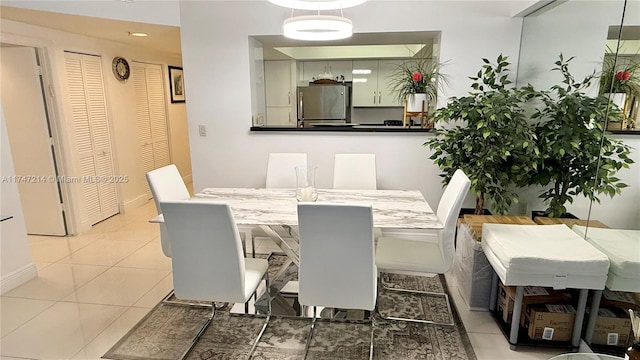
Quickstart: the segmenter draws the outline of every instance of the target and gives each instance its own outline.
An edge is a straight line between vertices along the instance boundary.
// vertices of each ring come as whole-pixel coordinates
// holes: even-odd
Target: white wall
[[[376,153],[380,188],[420,189],[431,205],[436,206],[442,194],[438,169],[429,158],[429,150],[422,146],[430,135],[416,134],[353,133],[349,134],[323,133],[249,133],[252,114],[249,70],[253,63],[249,53],[249,35],[280,35],[282,22],[290,15],[290,10],[275,6],[265,1],[215,1],[207,2],[189,1],[180,3],[182,46],[187,91],[190,95],[187,106],[195,191],[207,186],[227,186],[248,187],[264,185],[267,154],[275,151],[308,152],[310,164],[319,165],[319,187],[331,187],[333,154],[343,152],[369,152]],[[480,68],[482,57],[494,59],[501,53],[510,57],[513,62],[517,62],[521,23],[521,19],[511,17],[503,2],[467,1],[373,1],[351,9],[345,9],[344,14],[354,22],[354,32],[421,31],[442,30],[441,60],[449,62],[443,70],[451,77],[450,89],[446,89],[446,96],[465,95],[471,83],[467,76],[472,75]],[[208,126],[208,137],[197,137],[197,124]]]
[[[61,148],[65,154],[64,159],[63,175],[76,176],[80,173],[73,147],[74,141],[70,105],[67,94],[66,72],[64,58],[64,50],[101,56],[109,117],[115,154],[115,175],[127,175],[130,181],[119,185],[119,203],[122,211],[140,205],[148,200],[145,194],[145,180],[141,170],[141,162],[135,113],[134,87],[131,79],[123,83],[115,79],[110,66],[114,56],[124,56],[127,60],[163,64],[165,79],[168,74],[167,65],[181,66],[181,60],[179,56],[150,51],[140,47],[133,47],[109,41],[45,28],[3,19],[1,29],[4,42],[14,43],[43,48],[48,56],[51,84],[54,91],[57,106],[54,110],[59,124],[58,133],[62,141]],[[191,166],[186,119],[186,107],[184,103],[171,104],[169,100],[169,85],[165,82],[168,107],[167,111],[170,134],[170,144],[172,160],[178,167],[182,175],[189,181],[191,176]],[[77,213],[83,209],[82,198],[79,184],[68,185],[73,211]],[[83,224],[76,220],[73,232],[80,232],[88,230],[90,224]]]
[[[0,214],[4,216],[13,216],[13,218],[0,223],[0,293],[3,294],[36,276],[37,272],[35,265],[32,260],[28,247],[25,223],[17,185],[11,179],[15,174],[9,141],[7,135],[7,131],[1,104],[0,105],[0,174],[2,178],[0,192]]]

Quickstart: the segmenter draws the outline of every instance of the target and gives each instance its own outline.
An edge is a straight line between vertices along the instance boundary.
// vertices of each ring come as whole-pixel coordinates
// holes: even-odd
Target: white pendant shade
[[[348,19],[343,17],[320,15],[311,15],[307,16],[302,16],[292,17],[286,20],[283,25],[283,32],[285,37],[293,39],[313,41],[334,40],[343,39],[352,36],[352,22]]]
[[[331,10],[347,8],[359,5],[367,1],[368,0],[268,0],[272,3],[281,6],[289,8],[305,10]]]

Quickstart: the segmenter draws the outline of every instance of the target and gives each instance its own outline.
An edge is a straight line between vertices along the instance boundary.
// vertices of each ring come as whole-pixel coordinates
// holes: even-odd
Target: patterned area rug
[[[210,309],[160,303],[102,357],[106,359],[123,360],[176,360],[190,345],[193,338],[210,313]],[[455,308],[451,307],[456,326],[450,327],[395,321],[388,321],[376,316],[374,334],[374,360],[406,360],[411,359],[432,360],[476,360],[475,354]],[[251,345],[266,320],[265,316],[239,315],[230,313],[228,307],[217,311],[216,316],[189,355],[188,360],[227,359],[231,360],[244,359],[251,349]],[[368,359],[371,324],[366,321],[342,321],[318,319],[307,359],[344,360]],[[264,360],[286,360],[301,359],[312,319],[286,316],[273,316],[254,353],[253,359]],[[408,295],[381,289],[378,299],[379,312],[386,316],[404,316],[448,322],[446,301],[442,298]],[[432,278],[383,274],[383,281],[394,287],[437,292],[442,292],[446,285],[444,276],[437,276]],[[274,275],[286,258],[282,255],[269,256],[270,275]],[[293,265],[288,268],[282,281],[297,280],[297,269]]]

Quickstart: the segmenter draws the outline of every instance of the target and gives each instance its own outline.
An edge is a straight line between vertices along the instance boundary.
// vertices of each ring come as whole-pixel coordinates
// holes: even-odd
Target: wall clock
[[[130,67],[126,59],[122,57],[115,57],[112,62],[112,68],[114,75],[118,80],[123,81],[127,80],[130,75]]]

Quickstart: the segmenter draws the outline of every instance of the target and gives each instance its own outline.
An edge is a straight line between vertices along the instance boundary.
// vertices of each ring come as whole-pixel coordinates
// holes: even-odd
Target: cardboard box
[[[561,303],[561,304],[570,302],[571,298],[570,294],[566,292],[548,289],[543,287],[533,286],[527,286],[524,288],[523,305],[520,321],[522,324],[524,321],[524,314],[526,305],[531,304]],[[497,303],[496,310],[505,323],[511,323],[516,291],[516,287],[508,286],[504,286],[500,281],[498,289]]]
[[[563,341],[570,341],[572,336],[576,313],[575,308],[569,304],[533,304],[527,306],[526,313],[523,326],[527,329],[527,333],[530,338],[536,340]]]
[[[600,308],[597,316],[591,344],[627,347],[630,343],[631,337],[631,322],[628,313],[626,313],[622,310],[617,308]],[[589,312],[590,308],[587,308],[587,312]]]
[[[628,309],[632,309],[640,312],[640,294],[633,293],[627,292],[616,291],[612,291],[605,289],[602,294],[601,303],[601,307],[611,308],[615,307],[623,310],[628,312]]]

